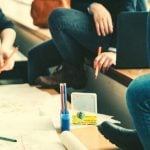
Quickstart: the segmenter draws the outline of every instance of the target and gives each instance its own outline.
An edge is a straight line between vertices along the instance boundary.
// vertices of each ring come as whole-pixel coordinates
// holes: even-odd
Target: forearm
[[[5,51],[10,51],[12,48],[16,37],[16,33],[14,29],[10,28],[7,28],[2,31],[0,37],[1,35],[1,49]]]

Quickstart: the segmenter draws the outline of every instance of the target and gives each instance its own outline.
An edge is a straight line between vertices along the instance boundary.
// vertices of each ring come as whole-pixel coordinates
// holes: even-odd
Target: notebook
[[[148,12],[123,12],[118,16],[117,27],[117,53],[116,68],[149,68],[150,66],[150,13]]]

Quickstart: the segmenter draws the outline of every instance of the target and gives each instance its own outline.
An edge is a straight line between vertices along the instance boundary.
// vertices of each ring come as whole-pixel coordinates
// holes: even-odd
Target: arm
[[[113,24],[111,15],[109,11],[103,4],[99,3],[95,3],[97,2],[93,3],[90,6],[90,10],[93,15],[93,18],[94,20],[97,33],[100,36],[105,36],[112,33],[113,31]]]
[[[72,8],[88,12],[87,11],[87,9],[90,5],[90,11],[91,11],[97,33],[100,36],[105,36],[113,33],[113,20],[115,23],[115,19],[113,19],[114,15],[116,18],[116,14],[120,11],[120,0],[114,0],[116,1],[110,0],[97,0],[97,2],[94,2],[90,0],[72,0]],[[94,63],[94,67],[95,69],[97,62],[99,66],[99,70],[102,70],[103,72],[107,71],[112,64],[116,65],[116,53],[112,52],[102,52],[100,56],[96,57]]]
[[[10,28],[7,28],[2,31],[0,37],[1,35],[1,49],[7,53],[9,54],[11,51],[13,47],[14,42],[16,37],[16,33],[14,29]]]
[[[119,12],[121,8],[121,7],[118,9],[114,9],[114,12],[113,10],[114,4],[113,4],[111,9],[108,10],[108,8],[112,5],[105,5],[98,3],[93,3],[92,5],[91,3],[90,9],[93,15],[97,32],[97,34],[101,36],[105,36],[113,33],[114,30],[113,23],[114,25],[112,16],[115,16],[116,18],[117,11]],[[102,52],[100,55],[95,58],[93,65],[93,66],[95,70],[96,66],[99,66],[99,70],[103,72],[106,72],[112,65],[116,65],[116,52]],[[107,8],[104,6],[108,6]]]
[[[1,40],[0,45],[0,68],[4,65],[11,52],[12,51],[14,42],[16,37],[16,33],[13,27],[13,24],[9,21],[7,19],[4,15],[2,11],[0,9],[0,42]],[[12,69],[14,65],[14,61],[13,58],[11,58],[4,69],[4,70],[8,70]]]

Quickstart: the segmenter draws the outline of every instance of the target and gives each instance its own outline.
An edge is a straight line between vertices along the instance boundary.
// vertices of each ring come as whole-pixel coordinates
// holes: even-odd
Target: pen
[[[95,71],[95,78],[96,80],[98,75],[99,69],[99,65],[97,61]],[[98,55],[97,55],[98,57],[101,53],[101,47],[99,47],[98,50]]]
[[[60,89],[61,101],[61,113],[64,113],[64,88],[63,83],[60,83]]]
[[[0,140],[3,140],[13,142],[17,142],[17,140],[15,139],[3,137],[0,137]]]
[[[4,72],[4,69],[7,65],[9,60],[14,54],[17,50],[18,52],[18,47],[15,47],[9,56],[6,60],[4,65],[0,68],[0,72],[1,74],[3,70]]]
[[[64,83],[64,112],[67,113],[68,113],[67,104],[67,92],[66,83]]]

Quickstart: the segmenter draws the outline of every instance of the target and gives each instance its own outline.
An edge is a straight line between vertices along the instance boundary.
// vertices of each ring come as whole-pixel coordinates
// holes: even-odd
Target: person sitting
[[[133,8],[137,1],[138,0],[107,0],[109,1],[101,0],[71,0],[72,9],[61,8],[55,9],[51,14],[49,18],[49,28],[53,38],[32,48],[28,56],[28,80],[30,84],[38,84],[44,87],[54,88],[58,87],[60,82],[66,82],[68,87],[72,87],[76,89],[85,87],[87,79],[85,71],[83,65],[86,56],[92,62],[97,59],[99,65],[100,71],[105,72],[109,69],[111,65],[116,65],[116,52],[114,52],[114,47],[116,47],[116,30],[117,15],[122,11],[133,11],[137,10],[127,7],[128,3],[134,1]],[[54,66],[59,66],[54,73],[50,74],[49,68]],[[97,58],[97,51],[98,47],[102,47],[102,52]]]
[[[135,129],[127,129],[111,123],[109,122],[105,122],[98,126],[99,131],[108,139],[113,143],[124,150],[150,150],[150,74],[149,74],[139,77],[131,82],[127,90],[126,96],[127,104],[130,113],[134,123]]]

